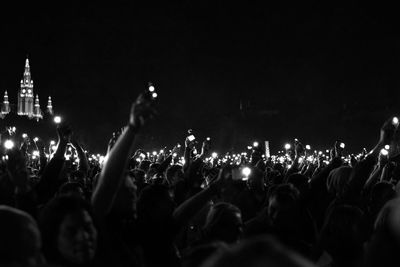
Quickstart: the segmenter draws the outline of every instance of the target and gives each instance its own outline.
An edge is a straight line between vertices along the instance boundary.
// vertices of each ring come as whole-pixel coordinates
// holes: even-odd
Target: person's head
[[[59,188],[58,195],[76,195],[81,197],[84,198],[84,192],[82,187],[80,183],[76,182],[66,182]]]
[[[167,180],[170,185],[173,185],[178,181],[183,179],[183,169],[181,165],[179,165],[175,164],[167,169],[166,176]]]
[[[233,243],[238,241],[242,233],[242,228],[243,224],[242,221],[241,212],[239,208],[229,203],[224,202],[220,202],[212,206],[209,211],[207,215],[205,224],[203,229],[207,239],[212,240],[218,241],[222,241],[228,243]]]
[[[41,236],[37,225],[34,219],[27,213],[17,209],[8,206],[0,205],[0,265],[3,266],[7,265],[20,266],[34,266],[38,263],[41,253]]]
[[[342,166],[331,171],[327,179],[327,189],[329,193],[333,196],[340,196],[343,192],[347,183],[348,183],[352,171],[352,167],[346,166]]]
[[[159,173],[160,164],[158,163],[151,163],[147,172],[147,177],[148,179],[152,179],[154,175]]]
[[[172,214],[175,207],[175,203],[171,197],[167,186],[161,185],[149,185],[142,190],[138,198],[137,205],[137,214],[139,219],[152,223],[157,223],[155,224],[166,222],[172,218]]]
[[[278,241],[271,237],[267,236],[261,236],[256,238],[247,240],[235,245],[228,249],[222,250],[216,253],[208,259],[206,261],[201,267],[240,267],[244,266],[249,267],[260,267],[264,266],[273,267],[278,267],[282,266],[289,267],[309,267],[313,266],[310,262],[280,244]]]
[[[132,174],[130,174],[133,178],[134,176],[134,183],[137,185],[145,183],[145,172],[143,170],[139,169],[133,169],[130,173]]]
[[[327,215],[320,234],[320,244],[334,259],[349,260],[355,257],[359,256],[365,237],[365,228],[363,223],[364,215],[360,209],[353,206],[343,205],[339,206],[333,207]]]
[[[396,192],[393,185],[391,183],[382,181],[374,185],[371,191],[369,201],[369,209],[372,215],[377,215],[384,205],[390,200],[396,197]]]
[[[46,258],[49,262],[64,264],[81,265],[89,263],[94,257],[97,243],[97,231],[94,225],[89,204],[81,198],[74,196],[60,196],[50,201],[42,210],[39,217],[39,224],[43,239],[43,251]]]
[[[293,216],[297,215],[299,200],[299,191],[291,184],[283,184],[272,188],[268,198],[268,215],[273,226],[279,228],[284,228],[288,225],[296,222],[293,222]]]
[[[140,163],[138,168],[142,170],[146,173],[148,172],[151,162],[148,160],[142,160]]]
[[[192,249],[186,254],[182,257],[182,266],[185,267],[199,267],[203,263],[211,256],[215,253],[219,251],[227,249],[228,247],[225,243],[221,242],[215,242],[211,243],[206,243],[208,244],[198,246]]]
[[[308,178],[304,175],[297,173],[293,174],[288,177],[288,183],[292,184],[299,192],[301,197],[303,197],[308,194],[309,190],[309,187]]]
[[[258,192],[263,192],[265,188],[264,181],[264,172],[257,168],[252,168],[251,173],[247,181],[248,187],[252,190]]]
[[[399,258],[397,254],[400,248],[400,198],[396,198],[387,202],[382,209],[381,209],[375,222],[375,227],[374,232],[366,248],[366,266],[369,267],[390,266],[388,267],[399,266],[400,262]]]

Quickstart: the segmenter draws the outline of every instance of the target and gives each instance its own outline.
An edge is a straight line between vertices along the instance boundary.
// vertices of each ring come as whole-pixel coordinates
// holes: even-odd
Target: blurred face
[[[66,215],[60,226],[57,244],[58,249],[62,257],[69,262],[75,264],[83,264],[92,260],[95,254],[97,239],[97,232],[93,224],[92,218],[87,211],[83,210],[78,212]]]

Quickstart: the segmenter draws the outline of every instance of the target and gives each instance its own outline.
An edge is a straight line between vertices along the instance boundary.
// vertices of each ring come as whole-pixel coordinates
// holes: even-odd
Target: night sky
[[[317,2],[266,4],[230,1],[148,1],[127,3],[87,4],[69,2],[46,5],[31,0],[30,4],[1,8],[0,67],[0,94],[7,90],[11,101],[15,104],[26,55],[29,55],[35,94],[39,93],[42,109],[46,107],[47,95],[52,95],[55,111],[65,117],[87,147],[95,152],[104,152],[111,133],[126,123],[131,103],[141,91],[145,90],[148,80],[153,82],[159,94],[158,117],[145,127],[138,145],[150,149],[182,143],[188,129],[192,128],[199,139],[211,136],[216,149],[242,149],[254,140],[270,140],[274,152],[287,141],[296,137],[317,147],[332,143],[337,139],[343,140],[351,150],[371,147],[378,138],[379,128],[385,119],[393,114],[399,114],[399,36],[395,24],[398,16],[394,7],[353,1],[333,2],[329,5]]]

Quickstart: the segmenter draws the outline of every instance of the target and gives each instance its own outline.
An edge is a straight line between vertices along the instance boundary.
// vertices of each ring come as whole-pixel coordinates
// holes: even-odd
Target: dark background
[[[15,103],[26,56],[29,55],[35,94],[39,93],[42,109],[46,107],[47,95],[52,95],[55,111],[68,120],[87,147],[96,152],[104,152],[111,133],[126,123],[131,103],[151,80],[159,93],[159,116],[146,126],[138,145],[150,149],[183,141],[187,129],[192,128],[200,139],[211,135],[216,149],[243,149],[253,140],[270,140],[273,151],[281,148],[283,143],[296,137],[316,147],[327,146],[340,138],[352,150],[371,147],[378,138],[379,128],[386,118],[398,112],[399,34],[395,23],[397,19],[396,9],[381,2],[367,5],[363,2],[352,1],[328,3],[313,2],[301,3],[281,2],[274,4],[245,1],[176,1],[116,2],[88,4],[56,1],[51,5],[33,2],[1,7],[0,68],[0,94],[7,89],[11,103]]]

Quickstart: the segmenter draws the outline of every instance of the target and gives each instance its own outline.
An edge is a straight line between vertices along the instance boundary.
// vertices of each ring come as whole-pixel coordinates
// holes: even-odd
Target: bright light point
[[[146,156],[146,155],[142,153],[141,152],[140,157],[145,158]]]
[[[304,157],[300,157],[299,159],[299,163],[302,163],[304,159],[302,158]]]
[[[150,87],[149,85],[149,90],[150,92],[154,92],[155,91],[155,87],[151,85]]]
[[[390,147],[389,145],[385,145],[384,147],[387,151],[388,149],[389,151]]]
[[[253,146],[256,147],[258,147],[259,144],[256,140],[254,143],[253,141]]]
[[[40,152],[36,150],[32,152],[33,157],[34,156],[38,156],[37,157],[41,154],[38,153]]]
[[[219,155],[215,152],[213,152],[212,155],[213,158],[217,158],[218,156]]]
[[[61,123],[61,117],[59,116],[55,116],[54,118],[54,122],[57,124]]]
[[[154,151],[152,153],[153,156],[157,155],[157,153],[158,152]]]
[[[381,149],[380,153],[384,156],[387,156],[388,155],[388,151],[385,149]]]
[[[11,140],[6,140],[4,143],[5,150],[6,149],[12,149],[14,146],[14,142]]]
[[[326,149],[326,153],[329,153],[331,151],[327,150]]]
[[[248,146],[247,149],[251,150],[252,148],[252,146]]]
[[[51,140],[50,143],[50,145],[55,145],[56,142],[53,140]]]
[[[321,151],[319,151],[318,154],[321,155],[324,153]]]
[[[207,137],[206,140],[209,141],[210,141],[210,137]]]
[[[176,157],[177,155],[177,153],[173,153],[173,157]]]
[[[164,150],[160,150],[160,153],[164,153]]]
[[[36,142],[40,139],[37,137],[36,136],[33,140],[35,141],[33,142]]]
[[[141,161],[140,158],[136,158],[136,161],[139,162]]]
[[[27,138],[29,136],[25,133],[23,133],[22,136],[22,138]]]
[[[53,145],[52,147],[51,145],[51,148],[53,151],[57,150],[57,146]]]
[[[251,174],[251,169],[248,167],[244,167],[242,170],[242,174],[247,177]]]
[[[16,126],[12,127],[12,131],[16,132],[14,131],[16,131],[16,127],[14,127]]]
[[[311,149],[310,145],[306,145],[306,149],[309,150]]]
[[[344,143],[340,143],[340,146],[343,150],[345,148],[345,144]]]
[[[288,150],[292,147],[291,146],[290,144],[285,144],[285,146],[284,146],[286,150]]]
[[[397,117],[393,117],[392,123],[396,125],[399,124],[399,119]]]
[[[293,165],[287,165],[287,167],[289,170],[292,166]]]
[[[152,94],[152,98],[157,98],[158,94],[154,92]]]

